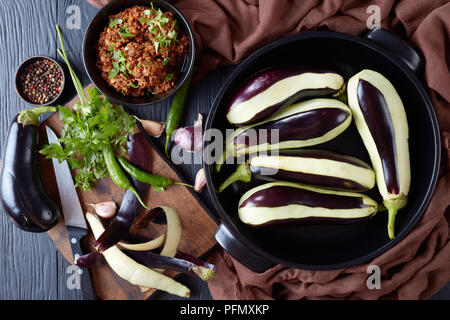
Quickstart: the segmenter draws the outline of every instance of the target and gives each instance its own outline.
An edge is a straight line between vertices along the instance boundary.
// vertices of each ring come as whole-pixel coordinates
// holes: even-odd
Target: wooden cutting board
[[[170,206],[179,213],[183,228],[182,238],[178,250],[198,258],[212,248],[216,243],[214,236],[217,226],[205,207],[199,200],[196,194],[187,187],[177,185],[167,188],[165,192],[160,193],[153,191],[151,186],[145,198],[146,204],[152,207],[161,206]],[[117,276],[106,263],[102,266],[90,268],[95,292],[100,299],[111,300],[145,300],[156,290],[152,289],[146,292],[141,292],[140,288]],[[86,192],[76,189],[83,211],[95,212],[89,204],[113,200],[119,207],[123,197],[124,191],[113,184],[110,179],[104,179],[97,182],[92,190]],[[181,181],[180,177],[166,159],[155,147],[150,147],[151,168],[146,168],[154,174],[167,177],[177,181]],[[55,202],[61,207],[54,171],[51,161],[39,156],[38,162],[41,169],[41,177],[45,188]],[[73,263],[72,253],[63,218],[48,234],[60,252],[69,262]],[[45,125],[49,126],[59,135],[61,131],[61,122],[57,112],[41,126],[41,145],[46,143]],[[151,224],[143,231],[136,232],[137,236],[155,237],[165,230],[165,226]],[[84,240],[84,248],[89,251],[94,250],[92,245],[94,238],[91,232]],[[78,96],[67,105],[72,107],[78,100]],[[178,273],[166,272],[168,276],[175,277]],[[190,180],[189,185],[194,183]]]

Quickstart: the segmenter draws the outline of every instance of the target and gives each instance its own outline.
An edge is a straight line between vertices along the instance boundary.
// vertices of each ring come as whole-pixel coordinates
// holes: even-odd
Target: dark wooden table
[[[84,70],[81,56],[83,35],[90,21],[98,10],[83,0],[36,0],[30,1],[0,0],[0,89],[0,141],[2,148],[10,120],[21,110],[30,107],[18,97],[14,88],[14,77],[16,69],[23,60],[30,56],[40,54],[59,59],[56,52],[58,45],[55,25],[59,24],[62,29],[69,58],[84,86],[90,83]],[[69,290],[66,284],[68,263],[58,252],[46,234],[35,234],[23,232],[11,224],[2,212],[0,219],[0,299],[82,299],[79,290]],[[183,119],[183,125],[193,124],[199,112],[206,116],[215,96],[223,82],[233,69],[232,66],[218,69],[193,86]],[[191,288],[192,294],[191,299],[212,299],[206,284],[188,276],[182,276],[179,280]],[[164,122],[170,101],[162,104],[131,111],[137,115]],[[201,165],[179,165],[179,170],[186,179],[192,182]],[[432,297],[434,299],[450,299],[450,286],[448,285]],[[76,94],[72,86],[64,92],[61,103],[68,101]],[[212,202],[204,191],[200,196],[213,213]],[[173,296],[162,293],[155,293],[154,299],[174,299]],[[80,20],[76,21],[78,12]]]

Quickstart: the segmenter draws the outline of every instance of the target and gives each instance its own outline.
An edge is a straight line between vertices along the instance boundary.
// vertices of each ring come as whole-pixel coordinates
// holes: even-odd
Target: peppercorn
[[[56,97],[62,89],[63,83],[63,75],[58,65],[54,62],[48,59],[39,59],[32,62],[23,70],[21,75],[19,75],[20,85],[22,91],[26,99],[30,102],[36,104],[45,104],[56,98]]]

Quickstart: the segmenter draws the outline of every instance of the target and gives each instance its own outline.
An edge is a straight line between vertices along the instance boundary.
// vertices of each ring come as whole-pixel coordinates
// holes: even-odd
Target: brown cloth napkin
[[[251,271],[221,250],[216,251],[207,259],[216,264],[219,271],[209,285],[212,295],[216,299],[415,299],[427,299],[450,280],[449,208],[450,202],[450,83],[449,65],[450,61],[450,1],[412,1],[408,0],[360,1],[328,0],[178,0],[172,1],[188,19],[193,29],[199,54],[198,59],[198,73],[202,75],[219,65],[237,63],[263,45],[284,36],[323,27],[342,32],[358,35],[367,29],[367,20],[372,12],[367,13],[369,5],[378,5],[381,16],[381,26],[397,33],[421,51],[425,58],[425,80],[440,124],[442,143],[442,161],[436,189],[428,208],[422,218],[408,235],[395,247],[367,264],[331,271],[309,271],[290,268],[279,265],[260,274]],[[372,264],[380,266],[382,278],[381,289],[369,290],[366,285],[367,267]],[[87,0],[98,4],[106,0]]]

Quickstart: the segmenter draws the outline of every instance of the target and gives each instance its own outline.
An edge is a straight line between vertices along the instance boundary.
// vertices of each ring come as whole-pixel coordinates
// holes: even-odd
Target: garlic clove
[[[144,130],[150,135],[155,137],[159,137],[161,136],[165,129],[165,125],[164,123],[152,120],[148,120],[140,119],[136,117],[137,121],[140,122]]]
[[[117,210],[117,207],[114,201],[106,201],[108,202],[103,202],[95,204],[88,204],[94,208],[97,215],[103,218],[110,218],[114,216]]]
[[[203,117],[200,113],[197,120],[193,126],[181,128],[177,129],[174,133],[174,139],[176,144],[184,150],[190,152],[201,152],[203,148],[203,132],[202,128],[203,122]]]
[[[206,180],[205,169],[203,168],[198,171],[196,176],[194,185],[194,189],[196,192],[200,192],[202,190],[206,183]]]

